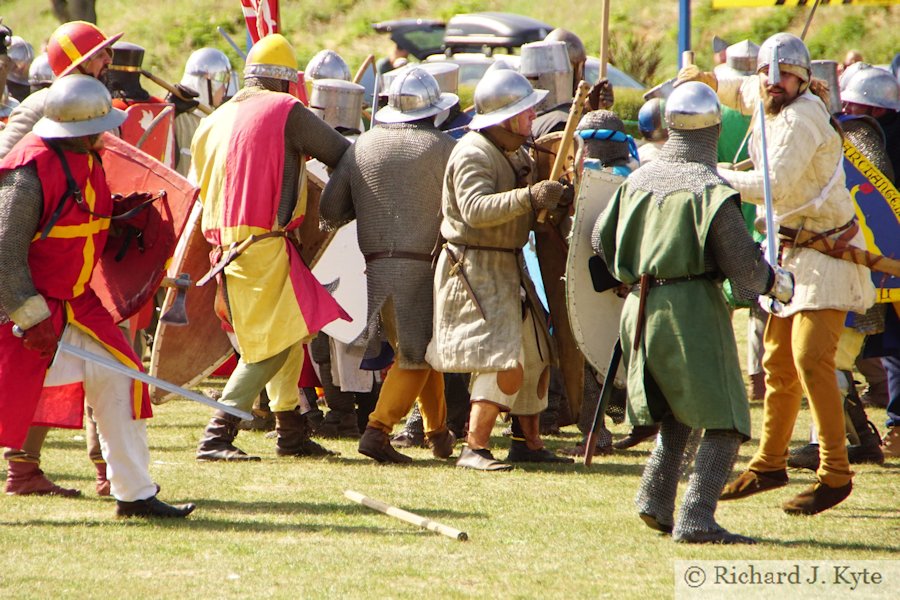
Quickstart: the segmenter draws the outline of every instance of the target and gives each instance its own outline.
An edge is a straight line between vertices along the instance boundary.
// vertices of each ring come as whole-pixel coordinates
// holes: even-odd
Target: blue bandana
[[[636,160],[639,160],[637,147],[633,137],[623,132],[619,131],[604,129],[588,129],[576,131],[583,140],[595,139],[593,140],[609,141],[623,143],[627,143],[630,155]]]

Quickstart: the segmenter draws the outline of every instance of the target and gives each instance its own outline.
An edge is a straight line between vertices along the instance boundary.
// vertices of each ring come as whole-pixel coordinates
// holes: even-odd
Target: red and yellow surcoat
[[[279,229],[277,216],[281,195],[285,160],[298,160],[296,156],[285,156],[285,127],[290,111],[299,101],[290,95],[276,92],[263,92],[236,102],[227,102],[202,121],[192,141],[193,166],[200,186],[203,205],[202,227],[205,238],[214,246],[226,248],[250,237]],[[228,299],[234,329],[243,359],[250,364],[271,357],[316,332],[338,318],[350,319],[307,268],[294,246],[283,237],[272,237],[253,244],[225,269]],[[306,213],[306,177],[304,157],[299,157],[299,198],[286,231],[300,226]]]
[[[43,204],[39,227],[31,243],[28,260],[34,286],[47,302],[55,330],[60,336],[65,325],[77,328],[97,341],[125,366],[142,370],[142,364],[89,285],[91,277],[107,239],[110,220],[103,217],[112,213],[112,201],[102,166],[92,154],[64,153],[74,179],[82,191],[83,209],[69,196],[45,240],[40,238],[68,188],[58,156],[35,134],[28,134],[0,163],[0,174],[33,163],[42,186]],[[43,386],[50,361],[25,348],[22,341],[12,334],[12,322],[0,327],[0,446],[21,447],[30,424],[74,428],[82,427],[84,392],[82,383],[51,387]],[[135,380],[132,389],[133,418],[149,418],[152,414],[147,387]]]

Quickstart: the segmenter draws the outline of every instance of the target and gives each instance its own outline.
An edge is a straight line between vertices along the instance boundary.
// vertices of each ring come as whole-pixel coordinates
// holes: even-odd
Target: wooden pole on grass
[[[346,490],[343,495],[353,501],[370,508],[406,522],[460,541],[465,541],[469,539],[467,533],[385,503],[368,497],[360,493],[350,490]]]

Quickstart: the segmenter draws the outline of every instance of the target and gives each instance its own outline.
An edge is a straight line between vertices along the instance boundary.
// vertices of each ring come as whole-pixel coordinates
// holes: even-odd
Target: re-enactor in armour
[[[718,498],[735,461],[740,444],[750,438],[750,416],[730,316],[720,283],[727,277],[748,298],[767,292],[788,303],[792,294],[792,278],[787,272],[769,267],[744,226],[737,193],[716,172],[717,142],[721,120],[720,106],[713,90],[704,84],[693,82],[678,87],[667,100],[665,111],[670,136],[654,161],[634,172],[619,189],[597,223],[594,235],[595,250],[604,258],[613,276],[630,288],[623,310],[620,337],[627,377],[629,418],[636,425],[660,424],[659,441],[646,465],[636,502],[640,517],[653,529],[672,533],[676,541],[695,543],[753,543],[752,539],[728,532],[716,523],[714,515]],[[705,429],[695,466],[676,521],[674,509],[683,455],[692,429]]]
[[[438,258],[434,284],[435,301],[434,335],[426,354],[426,361],[439,371],[472,373],[469,433],[457,466],[482,470],[509,470],[511,465],[497,461],[488,449],[491,431],[501,409],[519,417],[522,430],[519,452],[549,454],[539,436],[539,413],[546,407],[550,363],[554,358],[546,325],[536,310],[538,299],[526,271],[521,250],[534,223],[536,210],[556,208],[565,188],[558,182],[543,181],[529,186],[534,165],[522,146],[531,130],[535,107],[547,93],[533,88],[523,76],[511,70],[494,70],[485,75],[474,91],[476,114],[470,125],[471,131],[458,142],[450,157],[444,178],[441,233],[446,241]]]
[[[447,428],[443,376],[425,361],[425,350],[432,336],[433,298],[432,252],[439,234],[443,174],[455,141],[433,124],[436,116],[459,101],[455,94],[441,93],[436,79],[420,68],[405,70],[391,84],[388,105],[374,115],[380,125],[361,135],[346,153],[327,184],[320,201],[320,214],[325,224],[333,229],[356,217],[358,241],[365,258],[368,293],[368,324],[356,343],[379,346],[383,332],[394,348],[396,359],[383,384],[375,410],[369,416],[368,425],[359,443],[359,452],[380,462],[410,463],[411,459],[395,450],[388,440],[394,426],[410,411],[418,396],[427,435],[436,458],[450,457],[454,440]]]

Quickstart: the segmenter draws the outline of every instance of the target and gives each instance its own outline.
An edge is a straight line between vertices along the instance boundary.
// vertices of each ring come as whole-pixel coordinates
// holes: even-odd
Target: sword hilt
[[[12,330],[13,335],[18,338],[24,338],[25,334],[25,330],[21,328],[18,324],[14,324]]]

